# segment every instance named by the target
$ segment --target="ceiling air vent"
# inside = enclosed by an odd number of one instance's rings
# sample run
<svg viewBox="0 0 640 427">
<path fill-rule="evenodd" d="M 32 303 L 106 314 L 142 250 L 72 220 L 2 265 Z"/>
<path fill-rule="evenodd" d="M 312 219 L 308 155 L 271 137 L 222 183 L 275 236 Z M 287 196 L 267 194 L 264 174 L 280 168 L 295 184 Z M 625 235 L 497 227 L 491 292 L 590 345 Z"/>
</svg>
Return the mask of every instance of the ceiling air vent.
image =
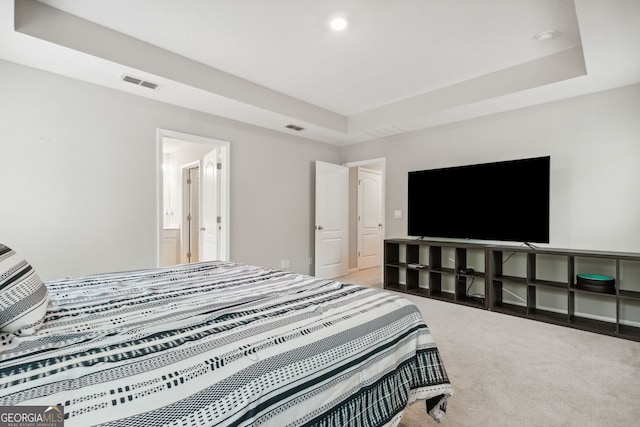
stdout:
<svg viewBox="0 0 640 427">
<path fill-rule="evenodd" d="M 304 128 L 296 125 L 290 124 L 286 126 L 286 128 L 291 129 L 296 131 L 300 131 L 304 130 Z"/>
<path fill-rule="evenodd" d="M 150 82 L 146 81 L 142 81 L 140 84 L 140 86 L 156 90 L 159 86 L 160 85 Z"/>
<path fill-rule="evenodd" d="M 143 80 L 126 74 L 121 75 L 121 80 L 122 80 L 129 83 L 148 88 L 155 90 L 159 89 L 160 85 L 155 83 Z"/>
<path fill-rule="evenodd" d="M 385 127 L 366 131 L 366 133 L 372 136 L 379 138 L 385 138 L 405 133 L 407 132 L 406 130 L 394 125 L 390 125 Z"/>
</svg>

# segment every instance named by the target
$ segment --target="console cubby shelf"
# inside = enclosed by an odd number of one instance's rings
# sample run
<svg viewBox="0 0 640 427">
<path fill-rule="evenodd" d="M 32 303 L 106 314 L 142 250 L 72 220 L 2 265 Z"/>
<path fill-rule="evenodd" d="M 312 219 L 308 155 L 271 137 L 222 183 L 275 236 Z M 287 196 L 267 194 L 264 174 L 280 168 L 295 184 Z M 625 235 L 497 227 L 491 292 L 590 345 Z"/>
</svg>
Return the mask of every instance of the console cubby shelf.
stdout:
<svg viewBox="0 0 640 427">
<path fill-rule="evenodd" d="M 430 240 L 390 239 L 385 241 L 384 270 L 384 289 L 436 299 L 612 336 L 640 341 L 640 254 L 628 253 L 489 245 Z M 615 278 L 615 287 L 610 293 L 578 288 L 575 277 L 579 274 L 593 274 L 609 276 Z"/>
</svg>

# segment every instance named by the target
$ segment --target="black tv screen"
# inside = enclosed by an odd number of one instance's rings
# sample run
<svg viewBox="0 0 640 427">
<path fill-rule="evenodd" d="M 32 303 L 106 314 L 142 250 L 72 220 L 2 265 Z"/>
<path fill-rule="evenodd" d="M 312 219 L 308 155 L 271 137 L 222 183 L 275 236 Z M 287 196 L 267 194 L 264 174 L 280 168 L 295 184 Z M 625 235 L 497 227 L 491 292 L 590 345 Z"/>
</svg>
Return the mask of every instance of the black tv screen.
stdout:
<svg viewBox="0 0 640 427">
<path fill-rule="evenodd" d="M 410 236 L 549 243 L 550 156 L 409 172 L 408 177 L 408 232 Z"/>
</svg>

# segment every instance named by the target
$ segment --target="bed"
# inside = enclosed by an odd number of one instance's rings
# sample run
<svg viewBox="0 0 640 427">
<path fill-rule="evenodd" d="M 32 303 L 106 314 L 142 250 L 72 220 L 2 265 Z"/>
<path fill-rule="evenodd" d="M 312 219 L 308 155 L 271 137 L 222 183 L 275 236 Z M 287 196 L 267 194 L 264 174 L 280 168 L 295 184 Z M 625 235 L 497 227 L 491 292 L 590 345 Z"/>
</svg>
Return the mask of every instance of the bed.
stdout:
<svg viewBox="0 0 640 427">
<path fill-rule="evenodd" d="M 0 355 L 0 406 L 56 406 L 63 409 L 65 427 L 94 425 L 111 426 L 397 426 L 408 404 L 421 401 L 429 415 L 438 422 L 443 418 L 452 389 L 435 343 L 416 306 L 399 294 L 261 267 L 230 262 L 216 261 L 47 281 L 38 292 L 32 282 L 20 295 L 30 294 L 33 308 L 21 314 L 10 297 L 0 295 L 4 316 L 0 316 L 2 351 Z M 19 267 L 0 277 L 1 293 L 14 285 L 8 279 Z M 0 265 L 17 254 L 3 251 L 0 244 Z M 20 277 L 37 275 L 32 269 Z"/>
</svg>

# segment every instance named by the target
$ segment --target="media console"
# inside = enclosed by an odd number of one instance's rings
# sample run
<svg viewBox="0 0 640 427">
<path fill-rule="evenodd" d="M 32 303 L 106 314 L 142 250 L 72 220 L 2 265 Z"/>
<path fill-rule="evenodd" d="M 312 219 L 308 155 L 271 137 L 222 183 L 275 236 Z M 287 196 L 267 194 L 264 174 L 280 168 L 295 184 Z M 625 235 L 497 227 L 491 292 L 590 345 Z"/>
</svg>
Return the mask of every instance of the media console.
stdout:
<svg viewBox="0 0 640 427">
<path fill-rule="evenodd" d="M 640 341 L 640 253 L 605 252 L 460 243 L 430 240 L 390 239 L 385 241 L 384 260 L 384 289 L 397 291 L 570 327 L 632 340 Z M 605 291 L 577 285 L 577 275 L 597 275 L 613 279 L 613 285 Z"/>
</svg>

